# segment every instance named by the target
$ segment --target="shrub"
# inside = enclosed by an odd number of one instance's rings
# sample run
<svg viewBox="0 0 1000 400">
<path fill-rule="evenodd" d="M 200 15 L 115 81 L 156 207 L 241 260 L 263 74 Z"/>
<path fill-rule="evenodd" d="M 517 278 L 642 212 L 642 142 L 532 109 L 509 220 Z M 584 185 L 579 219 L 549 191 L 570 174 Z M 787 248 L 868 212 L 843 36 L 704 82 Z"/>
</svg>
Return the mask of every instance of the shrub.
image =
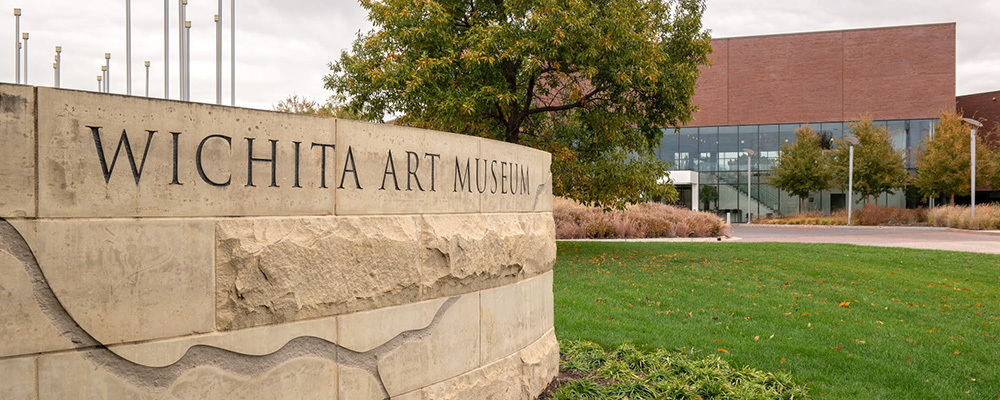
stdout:
<svg viewBox="0 0 1000 400">
<path fill-rule="evenodd" d="M 757 399 L 801 399 L 808 398 L 806 387 L 795 383 L 789 374 L 783 372 L 773 373 L 756 370 L 748 367 L 734 368 L 717 355 L 711 355 L 703 359 L 697 359 L 686 353 L 659 349 L 644 351 L 628 343 L 606 353 L 599 345 L 585 341 L 561 341 L 560 346 L 562 375 L 547 388 L 539 399 L 594 399 L 598 398 L 635 399 L 672 398 Z"/>
<path fill-rule="evenodd" d="M 963 229 L 986 230 L 995 230 L 1000 229 L 1000 204 L 984 204 L 976 206 L 976 216 L 972 217 L 970 207 L 964 206 L 942 206 L 934 208 L 928 211 L 927 218 L 930 225 L 942 227 L 947 227 Z"/>
<path fill-rule="evenodd" d="M 556 228 L 556 238 L 561 239 L 643 238 L 680 237 L 707 237 L 728 236 L 728 228 L 720 217 L 712 214 L 694 211 L 658 203 L 643 203 L 630 206 L 624 210 L 607 211 L 594 207 L 588 207 L 572 200 L 556 197 L 553 201 L 553 216 Z"/>
</svg>

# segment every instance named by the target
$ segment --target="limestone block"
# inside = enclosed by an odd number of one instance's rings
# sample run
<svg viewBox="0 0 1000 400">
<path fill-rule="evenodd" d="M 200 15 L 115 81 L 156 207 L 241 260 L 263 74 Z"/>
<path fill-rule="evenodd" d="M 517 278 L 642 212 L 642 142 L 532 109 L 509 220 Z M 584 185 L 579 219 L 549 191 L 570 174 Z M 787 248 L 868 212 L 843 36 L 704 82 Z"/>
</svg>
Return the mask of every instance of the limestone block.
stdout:
<svg viewBox="0 0 1000 400">
<path fill-rule="evenodd" d="M 427 327 L 432 321 L 446 299 L 439 299 L 402 305 L 338 316 L 338 344 L 356 352 L 367 352 L 389 341 L 404 331 L 415 330 Z"/>
<path fill-rule="evenodd" d="M 516 353 L 453 378 L 394 397 L 399 400 L 480 399 L 492 399 L 496 400 L 511 399 L 528 400 L 537 398 L 545 388 L 558 374 L 558 363 L 559 359 L 558 344 L 553 330 L 549 330 L 542 338 Z"/>
<path fill-rule="evenodd" d="M 225 219 L 217 222 L 216 283 L 217 327 L 223 330 L 333 315 L 416 301 L 419 297 L 419 274 L 416 255 L 419 251 L 417 216 L 389 216 L 385 217 L 321 217 Z"/>
<path fill-rule="evenodd" d="M 377 380 L 369 373 L 361 369 L 343 365 L 341 365 L 338 371 L 338 394 L 340 399 L 361 400 L 383 400 L 384 398 L 381 388 Z"/>
<path fill-rule="evenodd" d="M 262 356 L 277 352 L 293 339 L 309 336 L 322 339 L 332 344 L 337 343 L 337 324 L 336 317 L 318 319 L 227 332 L 190 336 L 174 339 L 133 344 L 108 346 L 110 350 L 130 361 L 144 366 L 161 367 L 172 364 L 181 359 L 190 348 L 196 345 L 215 347 L 243 355 Z"/>
<path fill-rule="evenodd" d="M 177 336 L 211 331 L 213 327 L 213 262 L 214 222 L 207 220 L 102 219 L 98 220 L 40 220 L 38 224 L 36 256 L 49 285 L 61 304 L 76 323 L 102 344 L 109 344 Z"/>
<path fill-rule="evenodd" d="M 481 346 L 482 364 L 486 364 L 513 354 L 526 347 L 540 338 L 554 326 L 553 311 L 552 271 L 542 275 L 513 284 L 481 292 Z"/>
<path fill-rule="evenodd" d="M 0 217 L 6 218 L 15 217 L 35 217 L 35 184 L 36 174 L 35 163 L 34 92 L 31 86 L 0 84 L 0 137 L 2 141 L 0 148 Z"/>
<path fill-rule="evenodd" d="M 540 213 L 521 213 L 435 216 L 426 214 L 422 220 L 422 243 L 421 266 L 422 284 L 429 296 L 438 296 L 465 293 L 510 283 L 551 270 L 556 258 L 556 248 L 554 236 L 554 223 L 550 212 Z"/>
<path fill-rule="evenodd" d="M 460 400 L 469 399 L 514 400 L 519 399 L 528 400 L 532 399 L 522 395 L 521 374 L 522 370 L 519 358 L 516 356 L 504 358 L 456 377 L 394 398 L 398 400 Z"/>
<path fill-rule="evenodd" d="M 18 249 L 16 241 L 21 243 L 21 248 L 25 247 L 25 241 L 9 236 L 18 234 L 5 229 L 0 231 L 0 284 L 0 335 L 0 358 L 16 355 L 29 354 L 72 348 L 73 343 L 61 336 L 50 320 L 43 312 L 34 294 L 32 285 L 25 265 L 10 252 Z M 34 225 L 22 223 L 17 225 L 28 226 Z"/>
<path fill-rule="evenodd" d="M 473 183 L 465 180 L 466 162 L 480 157 L 479 139 L 474 137 L 405 127 L 366 123 L 357 121 L 338 120 L 336 163 L 338 179 L 336 215 L 379 214 L 449 213 L 479 212 L 479 194 L 467 190 Z M 351 165 L 357 165 L 357 182 L 353 173 L 345 171 L 353 169 Z M 456 162 L 460 165 L 462 173 L 456 174 Z M 348 157 L 349 150 L 354 163 Z M 462 182 L 456 181 L 456 177 L 462 178 Z"/>
<path fill-rule="evenodd" d="M 47 217 L 138 216 L 214 216 L 332 214 L 335 190 L 329 183 L 323 187 L 323 171 L 331 175 L 333 158 L 330 149 L 335 143 L 336 119 L 210 105 L 38 87 L 38 167 L 39 215 Z M 122 138 L 127 133 L 127 146 Z"/>
<path fill-rule="evenodd" d="M 482 159 L 490 159 L 489 189 L 482 194 L 481 212 L 505 212 L 552 211 L 552 201 L 551 157 L 549 153 L 505 142 L 483 139 L 481 146 Z"/>
<path fill-rule="evenodd" d="M 448 379 L 474 369 L 479 365 L 479 295 L 476 293 L 460 297 L 443 315 L 428 337 L 404 343 L 393 351 L 378 359 L 378 371 L 390 396 L 395 396 Z"/>
<path fill-rule="evenodd" d="M 31 357 L 25 357 L 23 358 L 0 359 L 0 399 L 11 400 L 36 400 L 35 383 L 35 358 Z M 12 336 L 1 336 L 9 339 Z"/>
<path fill-rule="evenodd" d="M 134 377 L 142 374 L 139 367 L 109 370 L 95 364 L 85 357 L 89 351 L 82 353 L 75 352 L 41 356 L 38 364 L 39 400 L 86 399 L 247 399 L 255 398 L 268 399 L 290 398 L 297 399 L 336 399 L 337 366 L 333 362 L 314 358 L 299 358 L 293 359 L 259 375 L 247 374 L 240 369 L 241 365 L 234 365 L 231 371 L 224 371 L 214 367 L 196 367 L 186 372 L 164 389 L 156 389 L 135 381 Z"/>
<path fill-rule="evenodd" d="M 554 330 L 550 329 L 543 337 L 525 348 L 519 354 L 522 368 L 521 375 L 523 379 L 523 387 L 529 400 L 537 398 L 548 385 L 559 374 L 559 345 Z"/>
</svg>

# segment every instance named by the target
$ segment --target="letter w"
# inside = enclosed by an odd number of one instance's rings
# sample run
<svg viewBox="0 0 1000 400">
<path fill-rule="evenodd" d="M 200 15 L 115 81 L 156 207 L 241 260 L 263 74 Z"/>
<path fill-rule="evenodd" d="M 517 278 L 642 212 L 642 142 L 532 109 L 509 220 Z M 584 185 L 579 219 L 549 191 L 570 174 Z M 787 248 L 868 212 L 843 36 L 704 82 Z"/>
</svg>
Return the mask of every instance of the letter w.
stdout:
<svg viewBox="0 0 1000 400">
<path fill-rule="evenodd" d="M 127 134 L 124 129 L 122 133 L 117 147 L 109 168 L 104 152 L 104 149 L 102 144 L 100 131 L 101 127 L 87 126 L 92 132 L 95 142 L 99 158 L 106 183 L 109 183 L 112 174 L 123 145 L 125 149 L 131 168 L 136 185 L 138 185 L 145 164 L 152 140 L 153 136 L 156 131 L 148 131 L 148 136 L 141 162 L 137 167 Z"/>
</svg>

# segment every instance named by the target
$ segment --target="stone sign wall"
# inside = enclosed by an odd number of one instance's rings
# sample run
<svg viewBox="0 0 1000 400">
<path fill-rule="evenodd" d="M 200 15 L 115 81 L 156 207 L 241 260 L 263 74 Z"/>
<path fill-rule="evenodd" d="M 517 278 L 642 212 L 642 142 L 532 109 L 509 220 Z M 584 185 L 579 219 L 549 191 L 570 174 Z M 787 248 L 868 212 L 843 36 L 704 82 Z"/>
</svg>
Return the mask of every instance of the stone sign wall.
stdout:
<svg viewBox="0 0 1000 400">
<path fill-rule="evenodd" d="M 401 399 L 535 398 L 558 371 L 558 346 L 553 332 L 552 277 L 555 249 L 549 153 L 480 138 L 409 128 L 237 108 L 17 85 L 0 84 L 0 339 L 0 399 L 186 398 Z"/>
</svg>

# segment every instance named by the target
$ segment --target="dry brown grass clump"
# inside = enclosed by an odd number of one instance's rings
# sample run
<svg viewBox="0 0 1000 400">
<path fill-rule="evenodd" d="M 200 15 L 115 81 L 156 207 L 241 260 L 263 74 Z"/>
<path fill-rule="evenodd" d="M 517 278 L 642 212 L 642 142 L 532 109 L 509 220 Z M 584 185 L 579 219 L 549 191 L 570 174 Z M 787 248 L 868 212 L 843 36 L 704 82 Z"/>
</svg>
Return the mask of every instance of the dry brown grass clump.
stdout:
<svg viewBox="0 0 1000 400">
<path fill-rule="evenodd" d="M 985 230 L 995 230 L 1000 229 L 1000 205 L 996 204 L 984 204 L 976 206 L 976 214 L 974 218 L 971 215 L 970 207 L 964 206 L 941 206 L 929 210 L 927 218 L 929 223 L 934 226 L 964 229 Z"/>
<path fill-rule="evenodd" d="M 684 209 L 659 203 L 644 203 L 630 206 L 624 210 L 603 211 L 599 208 L 585 206 L 575 201 L 555 196 L 553 200 L 553 215 L 555 222 L 557 239 L 645 238 L 680 237 L 708 237 L 729 236 L 728 227 L 717 215 Z"/>
<path fill-rule="evenodd" d="M 922 208 L 910 209 L 895 207 L 888 207 L 869 204 L 860 209 L 853 211 L 851 223 L 855 225 L 878 226 L 903 226 L 926 225 L 928 217 L 927 210 Z M 815 225 L 847 225 L 847 210 L 840 210 L 829 215 L 825 215 L 819 211 L 784 215 L 769 219 L 761 219 L 754 222 L 761 224 Z"/>
</svg>

